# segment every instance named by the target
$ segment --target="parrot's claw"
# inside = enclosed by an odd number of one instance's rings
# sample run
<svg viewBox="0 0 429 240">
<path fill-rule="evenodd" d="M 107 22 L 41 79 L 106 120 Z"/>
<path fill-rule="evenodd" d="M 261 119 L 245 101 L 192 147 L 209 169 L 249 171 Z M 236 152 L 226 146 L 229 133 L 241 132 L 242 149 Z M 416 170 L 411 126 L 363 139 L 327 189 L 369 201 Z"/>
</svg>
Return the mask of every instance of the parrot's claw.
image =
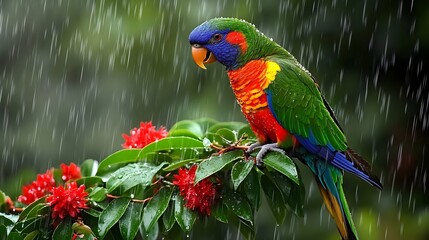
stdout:
<svg viewBox="0 0 429 240">
<path fill-rule="evenodd" d="M 248 154 L 254 151 L 255 149 L 260 148 L 260 150 L 257 155 L 255 164 L 258 166 L 262 166 L 263 164 L 263 158 L 268 151 L 273 151 L 278 152 L 282 154 L 286 154 L 284 150 L 279 147 L 277 143 L 275 143 L 267 144 L 263 145 L 259 143 L 255 143 L 255 144 L 250 145 L 247 151 L 245 152 L 248 153 Z"/>
<path fill-rule="evenodd" d="M 255 150 L 262 147 L 263 144 L 262 144 L 258 142 L 251 144 L 246 151 L 246 154 L 250 154 Z"/>
</svg>

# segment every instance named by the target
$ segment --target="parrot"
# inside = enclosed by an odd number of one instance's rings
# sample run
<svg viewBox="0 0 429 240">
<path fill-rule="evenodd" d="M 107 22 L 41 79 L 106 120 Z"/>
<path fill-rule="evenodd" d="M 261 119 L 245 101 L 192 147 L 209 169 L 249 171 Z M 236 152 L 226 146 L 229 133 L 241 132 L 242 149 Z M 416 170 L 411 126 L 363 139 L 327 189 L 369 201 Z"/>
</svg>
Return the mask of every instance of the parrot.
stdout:
<svg viewBox="0 0 429 240">
<path fill-rule="evenodd" d="M 308 166 L 314 176 L 327 210 L 333 218 L 342 239 L 351 240 L 359 238 L 345 196 L 342 185 L 344 172 L 352 173 L 378 189 L 382 190 L 383 186 L 378 177 L 372 173 L 370 164 L 348 146 L 344 132 L 327 101 L 322 94 L 319 86 L 312 74 L 301 65 L 295 57 L 284 48 L 258 30 L 254 25 L 244 20 L 233 18 L 214 18 L 204 22 L 192 30 L 189 36 L 193 60 L 199 67 L 206 69 L 206 64 L 217 62 L 224 65 L 234 94 L 244 116 L 248 122 L 257 139 L 256 143 L 250 145 L 247 150 L 248 154 L 260 148 L 256 156 L 256 164 L 263 164 L 263 157 L 268 151 L 287 152 Z"/>
</svg>

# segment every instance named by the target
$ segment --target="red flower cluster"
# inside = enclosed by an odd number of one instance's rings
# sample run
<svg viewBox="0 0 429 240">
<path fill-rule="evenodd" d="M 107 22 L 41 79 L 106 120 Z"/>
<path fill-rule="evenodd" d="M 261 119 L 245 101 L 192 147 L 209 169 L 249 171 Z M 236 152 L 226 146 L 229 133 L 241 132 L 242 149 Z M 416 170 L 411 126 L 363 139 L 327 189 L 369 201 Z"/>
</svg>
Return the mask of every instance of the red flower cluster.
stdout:
<svg viewBox="0 0 429 240">
<path fill-rule="evenodd" d="M 61 164 L 60 166 L 62 170 L 62 179 L 65 183 L 66 182 L 70 180 L 78 179 L 82 177 L 81 175 L 80 168 L 76 165 L 73 163 L 72 162 L 69 166 L 65 164 Z"/>
<path fill-rule="evenodd" d="M 124 138 L 125 142 L 122 144 L 123 148 L 142 148 L 151 143 L 157 140 L 159 140 L 166 137 L 168 133 L 166 129 L 165 128 L 161 126 L 157 131 L 154 125 L 153 127 L 151 120 L 150 122 L 141 122 L 139 128 L 135 128 L 130 131 L 130 136 L 126 135 L 128 134 L 123 134 L 122 137 Z"/>
<path fill-rule="evenodd" d="M 55 181 L 53 175 L 52 170 L 48 170 L 45 174 L 38 174 L 37 177 L 36 181 L 34 181 L 30 184 L 27 185 L 22 188 L 22 193 L 23 194 L 18 197 L 18 201 L 28 205 L 40 198 L 44 196 L 49 192 L 50 192 L 53 187 L 55 187 Z"/>
<path fill-rule="evenodd" d="M 51 192 L 51 189 L 56 186 L 55 181 L 52 170 L 48 170 L 45 174 L 38 174 L 36 180 L 29 184 L 24 186 L 22 189 L 22 195 L 18 196 L 18 201 L 28 205 L 40 198 Z M 81 178 L 80 168 L 72 162 L 69 166 L 65 164 L 61 164 L 62 174 L 62 180 L 66 182 L 67 181 L 76 179 Z"/>
<path fill-rule="evenodd" d="M 204 179 L 195 185 L 194 184 L 195 176 L 197 165 L 193 165 L 189 170 L 181 168 L 178 170 L 178 174 L 174 175 L 174 179 L 173 183 L 179 188 L 180 194 L 186 201 L 186 207 L 191 209 L 196 210 L 203 214 L 210 215 L 211 209 L 209 208 L 213 205 L 216 195 L 216 190 L 213 184 L 213 182 L 208 179 Z"/>
<path fill-rule="evenodd" d="M 70 217 L 75 218 L 81 209 L 87 208 L 86 203 L 88 201 L 86 197 L 87 197 L 88 193 L 84 191 L 86 190 L 84 185 L 77 186 L 76 182 L 72 182 L 68 184 L 67 183 L 65 189 L 62 185 L 52 189 L 52 195 L 49 195 L 46 199 L 47 203 L 52 207 L 52 216 L 53 220 L 58 218 L 63 219 L 67 216 L 72 216 Z"/>
</svg>

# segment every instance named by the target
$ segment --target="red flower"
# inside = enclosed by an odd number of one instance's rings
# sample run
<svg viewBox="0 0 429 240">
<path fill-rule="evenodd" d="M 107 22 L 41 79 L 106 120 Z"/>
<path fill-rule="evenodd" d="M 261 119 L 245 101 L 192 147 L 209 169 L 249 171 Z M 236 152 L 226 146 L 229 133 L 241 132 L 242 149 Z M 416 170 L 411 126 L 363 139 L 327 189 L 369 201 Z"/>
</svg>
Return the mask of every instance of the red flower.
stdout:
<svg viewBox="0 0 429 240">
<path fill-rule="evenodd" d="M 28 205 L 40 198 L 46 195 L 51 189 L 51 188 L 55 187 L 55 182 L 52 171 L 48 170 L 45 174 L 38 174 L 37 177 L 36 181 L 31 182 L 33 183 L 27 185 L 22 188 L 22 193 L 23 194 L 18 197 L 18 201 Z"/>
<path fill-rule="evenodd" d="M 210 208 L 213 204 L 215 199 L 216 191 L 212 181 L 208 179 L 204 179 L 194 186 L 195 174 L 198 165 L 194 165 L 188 170 L 182 168 L 178 170 L 178 174 L 174 175 L 174 179 L 173 184 L 179 187 L 180 195 L 186 200 L 186 207 L 191 209 L 196 210 L 203 214 L 210 215 L 211 210 Z"/>
<path fill-rule="evenodd" d="M 73 163 L 72 162 L 69 166 L 65 164 L 62 164 L 60 165 L 62 170 L 62 180 L 66 182 L 70 180 L 78 179 L 82 177 L 81 175 L 80 168 L 76 165 Z"/>
<path fill-rule="evenodd" d="M 155 127 L 155 126 L 152 125 L 152 122 L 142 122 L 141 121 L 139 129 L 135 128 L 130 131 L 130 136 L 123 134 L 122 137 L 124 138 L 125 142 L 122 144 L 123 148 L 142 148 L 151 143 L 157 140 L 159 140 L 166 137 L 168 133 L 165 128 L 161 126 L 157 131 Z"/>
<path fill-rule="evenodd" d="M 52 216 L 53 220 L 58 218 L 63 219 L 67 216 L 72 216 L 70 217 L 75 218 L 81 209 L 85 209 L 87 200 L 86 198 L 88 194 L 85 190 L 85 186 L 83 185 L 77 186 L 76 182 L 71 182 L 64 187 L 60 186 L 52 189 L 52 194 L 46 198 L 46 202 L 52 207 Z"/>
</svg>

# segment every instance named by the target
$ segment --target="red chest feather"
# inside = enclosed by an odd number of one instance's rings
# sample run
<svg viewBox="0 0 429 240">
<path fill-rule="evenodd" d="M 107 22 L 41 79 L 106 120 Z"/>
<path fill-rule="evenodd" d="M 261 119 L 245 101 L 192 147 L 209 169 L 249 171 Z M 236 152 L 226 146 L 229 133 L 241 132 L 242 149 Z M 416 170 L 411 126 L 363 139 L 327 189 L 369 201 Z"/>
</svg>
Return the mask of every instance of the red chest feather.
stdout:
<svg viewBox="0 0 429 240">
<path fill-rule="evenodd" d="M 252 129 L 254 131 L 260 142 L 276 142 L 288 145 L 292 144 L 293 138 L 277 121 L 268 107 L 267 97 L 264 90 L 274 78 L 277 70 L 275 64 L 261 60 L 255 60 L 249 62 L 242 68 L 228 72 L 232 89 L 240 106 Z"/>
</svg>

